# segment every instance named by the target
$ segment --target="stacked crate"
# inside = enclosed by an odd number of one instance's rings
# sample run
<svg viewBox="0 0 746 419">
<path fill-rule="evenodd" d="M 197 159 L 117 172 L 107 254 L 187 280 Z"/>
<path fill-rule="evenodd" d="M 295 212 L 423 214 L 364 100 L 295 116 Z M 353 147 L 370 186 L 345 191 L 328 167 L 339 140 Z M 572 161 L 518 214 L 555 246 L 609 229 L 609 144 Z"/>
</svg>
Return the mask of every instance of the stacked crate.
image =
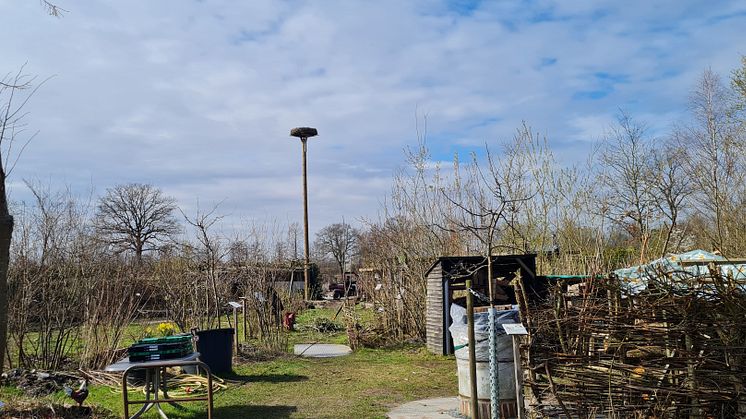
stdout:
<svg viewBox="0 0 746 419">
<path fill-rule="evenodd" d="M 173 359 L 187 356 L 193 352 L 192 334 L 181 334 L 179 335 L 155 338 L 146 338 L 142 339 L 128 348 L 128 353 L 130 362 L 138 362 Z"/>
</svg>

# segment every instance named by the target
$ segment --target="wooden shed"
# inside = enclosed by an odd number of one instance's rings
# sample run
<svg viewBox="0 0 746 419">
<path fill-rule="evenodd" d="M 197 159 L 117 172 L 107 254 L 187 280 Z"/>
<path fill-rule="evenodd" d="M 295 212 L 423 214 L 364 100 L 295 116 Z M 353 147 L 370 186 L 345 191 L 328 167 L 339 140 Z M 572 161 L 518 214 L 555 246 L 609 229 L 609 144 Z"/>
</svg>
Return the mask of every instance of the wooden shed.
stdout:
<svg viewBox="0 0 746 419">
<path fill-rule="evenodd" d="M 429 351 L 436 354 L 448 355 L 454 352 L 453 342 L 448 329 L 452 322 L 449 312 L 452 301 L 461 302 L 465 293 L 465 279 L 472 279 L 472 288 L 485 296 L 488 296 L 487 267 L 486 258 L 481 256 L 444 256 L 437 259 L 426 273 L 427 290 L 426 313 L 426 345 Z M 501 255 L 492 257 L 496 304 L 516 304 L 514 289 L 508 284 L 515 278 L 515 272 L 520 270 L 523 284 L 532 289 L 530 284 L 535 283 L 536 254 L 524 254 L 522 255 Z M 488 301 L 475 300 L 475 305 L 489 305 Z"/>
</svg>

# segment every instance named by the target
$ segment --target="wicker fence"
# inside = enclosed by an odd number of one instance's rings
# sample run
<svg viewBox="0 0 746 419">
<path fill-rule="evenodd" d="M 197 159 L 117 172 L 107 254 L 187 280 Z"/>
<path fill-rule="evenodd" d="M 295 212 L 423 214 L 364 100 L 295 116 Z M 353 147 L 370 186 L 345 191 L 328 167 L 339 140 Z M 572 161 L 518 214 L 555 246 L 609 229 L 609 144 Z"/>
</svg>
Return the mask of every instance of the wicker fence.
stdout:
<svg viewBox="0 0 746 419">
<path fill-rule="evenodd" d="M 556 281 L 546 299 L 527 303 L 522 313 L 524 323 L 529 326 L 530 336 L 523 348 L 523 358 L 528 412 L 537 417 L 656 417 L 725 418 L 746 417 L 746 287 L 731 277 L 722 277 L 714 267 L 708 275 L 696 276 L 661 274 L 648 281 L 645 288 L 632 290 L 625 282 L 614 277 L 597 277 L 582 281 Z"/>
</svg>

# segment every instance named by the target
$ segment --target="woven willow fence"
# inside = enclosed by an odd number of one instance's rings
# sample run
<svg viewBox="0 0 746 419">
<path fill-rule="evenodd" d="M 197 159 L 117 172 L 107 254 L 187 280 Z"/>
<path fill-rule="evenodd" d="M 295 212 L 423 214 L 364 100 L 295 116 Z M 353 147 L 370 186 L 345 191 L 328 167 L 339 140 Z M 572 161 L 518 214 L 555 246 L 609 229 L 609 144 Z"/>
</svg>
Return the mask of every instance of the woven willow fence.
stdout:
<svg viewBox="0 0 746 419">
<path fill-rule="evenodd" d="M 746 288 L 743 283 L 719 274 L 720 270 L 711 265 L 708 275 L 694 277 L 683 272 L 653 275 L 643 289 L 632 290 L 628 283 L 613 277 L 595 277 L 579 283 L 561 279 L 551 285 L 547 298 L 523 304 L 522 320 L 529 327 L 530 335 L 522 349 L 527 411 L 535 417 L 692 418 L 727 418 L 746 417 Z"/>
</svg>

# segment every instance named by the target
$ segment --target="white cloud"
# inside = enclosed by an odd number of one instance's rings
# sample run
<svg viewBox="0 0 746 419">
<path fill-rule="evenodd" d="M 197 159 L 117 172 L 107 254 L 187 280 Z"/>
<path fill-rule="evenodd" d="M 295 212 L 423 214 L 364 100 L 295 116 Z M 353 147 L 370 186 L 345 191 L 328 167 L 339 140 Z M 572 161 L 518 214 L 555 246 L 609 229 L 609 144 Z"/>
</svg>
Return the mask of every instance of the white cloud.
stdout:
<svg viewBox="0 0 746 419">
<path fill-rule="evenodd" d="M 572 137 L 575 139 L 582 141 L 593 142 L 599 141 L 614 123 L 615 121 L 614 115 L 608 114 L 604 114 L 594 115 L 590 114 L 576 117 L 569 120 L 569 125 L 574 128 L 575 128 L 576 132 Z"/>
<path fill-rule="evenodd" d="M 223 200 L 233 217 L 261 218 L 265 214 L 294 219 L 300 215 L 300 145 L 287 135 L 293 126 L 315 125 L 321 134 L 309 144 L 312 225 L 320 226 L 340 219 L 374 215 L 387 192 L 390 170 L 403 162 L 401 148 L 416 141 L 415 113 L 428 115 L 428 137 L 438 159 L 449 160 L 453 152 L 482 147 L 485 141 L 510 137 L 523 119 L 546 134 L 560 155 L 574 156 L 587 138 L 595 139 L 620 107 L 662 128 L 683 112 L 688 89 L 706 66 L 724 74 L 738 64 L 746 22 L 745 8 L 736 1 L 715 6 L 693 2 L 636 2 L 542 1 L 532 3 L 480 2 L 475 10 L 457 9 L 442 1 L 319 2 L 139 1 L 60 2 L 70 12 L 61 19 L 47 17 L 37 2 L 0 1 L 4 13 L 0 36 L 6 41 L 1 72 L 11 71 L 28 60 L 28 72 L 56 76 L 30 103 L 29 125 L 42 131 L 27 151 L 13 176 L 69 182 L 76 188 L 88 188 L 92 181 L 98 191 L 122 182 L 145 181 L 159 185 L 185 205 Z M 334 199 L 338 190 L 346 193 L 346 199 Z"/>
</svg>

